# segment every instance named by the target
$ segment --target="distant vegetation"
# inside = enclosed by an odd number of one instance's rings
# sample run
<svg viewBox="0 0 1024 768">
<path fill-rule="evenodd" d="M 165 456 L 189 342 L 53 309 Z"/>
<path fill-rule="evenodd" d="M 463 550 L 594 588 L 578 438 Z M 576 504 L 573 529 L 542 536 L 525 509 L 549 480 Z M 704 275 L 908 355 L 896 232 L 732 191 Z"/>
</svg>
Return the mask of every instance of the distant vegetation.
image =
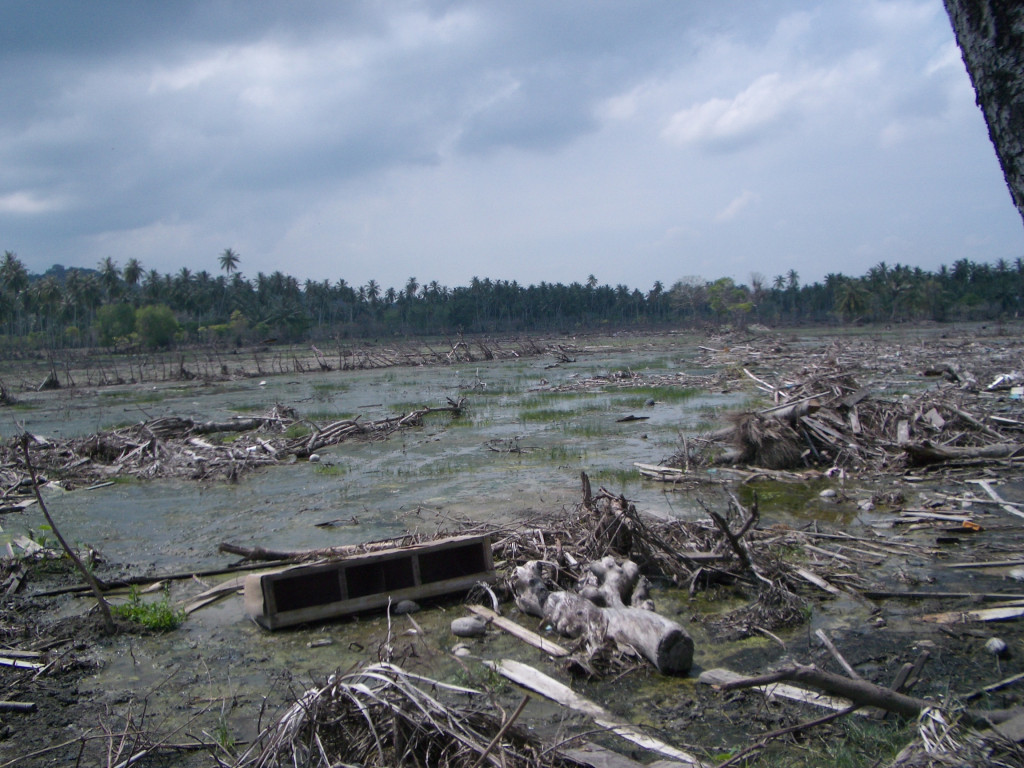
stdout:
<svg viewBox="0 0 1024 768">
<path fill-rule="evenodd" d="M 667 288 L 659 280 L 646 292 L 623 285 L 601 285 L 592 274 L 582 282 L 528 285 L 473 277 L 470 285 L 452 288 L 410 277 L 403 288 L 382 288 L 374 279 L 357 288 L 344 280 L 300 281 L 279 271 L 247 278 L 239 271 L 240 255 L 227 248 L 219 257 L 220 274 L 183 268 L 172 275 L 146 269 L 134 258 L 122 267 L 107 257 L 94 269 L 51 267 L 44 275 L 30 275 L 14 252 L 6 251 L 0 264 L 0 349 L 104 347 L 161 348 L 183 343 L 231 346 L 271 339 L 293 342 L 331 339 L 471 333 L 561 332 L 617 328 L 701 327 L 758 323 L 777 325 L 972 320 L 992 320 L 1017 316 L 1024 303 L 1024 259 L 980 265 L 963 259 L 935 272 L 880 262 L 860 278 L 831 273 L 821 282 L 802 285 L 795 270 L 770 278 L 754 273 L 745 285 L 728 278 L 679 280 Z"/>
</svg>

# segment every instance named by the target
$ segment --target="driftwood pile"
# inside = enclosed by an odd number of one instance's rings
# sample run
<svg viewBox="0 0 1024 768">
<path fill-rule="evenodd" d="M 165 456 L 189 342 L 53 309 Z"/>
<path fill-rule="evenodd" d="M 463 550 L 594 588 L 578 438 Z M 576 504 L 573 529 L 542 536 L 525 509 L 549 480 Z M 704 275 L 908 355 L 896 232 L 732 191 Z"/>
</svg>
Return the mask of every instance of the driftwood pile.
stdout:
<svg viewBox="0 0 1024 768">
<path fill-rule="evenodd" d="M 524 698 L 518 709 L 499 718 L 492 703 L 483 692 L 413 675 L 385 661 L 348 674 L 331 676 L 324 685 L 308 690 L 233 764 L 238 768 L 265 768 L 302 765 L 314 768 L 332 768 L 336 766 L 428 766 L 442 768 L 492 765 L 511 768 L 571 768 L 582 764 L 563 756 L 514 724 L 530 699 Z M 460 704 L 450 703 L 458 695 Z"/>
<path fill-rule="evenodd" d="M 690 440 L 683 450 L 663 462 L 667 467 L 690 468 L 711 463 L 741 464 L 773 471 L 812 468 L 880 472 L 987 465 L 1011 469 L 1024 461 L 1024 404 L 1016 387 L 1024 384 L 1024 349 L 1007 338 L 987 344 L 973 340 L 944 346 L 940 338 L 914 345 L 901 345 L 837 340 L 816 349 L 777 342 L 704 349 L 704 364 L 731 371 L 737 380 L 744 380 L 772 402 L 768 407 L 733 416 L 731 425 L 711 434 Z"/>
<path fill-rule="evenodd" d="M 259 467 L 299 459 L 313 459 L 317 451 L 350 439 L 381 439 L 398 430 L 420 425 L 425 415 L 442 411 L 458 416 L 465 403 L 449 399 L 445 406 L 420 408 L 404 414 L 371 421 L 347 419 L 323 425 L 301 418 L 292 408 L 277 406 L 264 416 L 241 418 L 223 422 L 196 422 L 189 418 L 164 417 L 78 439 L 56 439 L 30 435 L 32 462 L 50 481 L 59 480 L 66 488 L 105 482 L 122 475 L 141 478 L 178 477 L 202 480 L 213 479 L 236 480 L 240 475 Z M 0 447 L 0 508 L 15 506 L 31 493 L 31 484 L 15 438 Z M 307 434 L 288 438 L 287 433 L 293 425 L 304 426 Z"/>
</svg>

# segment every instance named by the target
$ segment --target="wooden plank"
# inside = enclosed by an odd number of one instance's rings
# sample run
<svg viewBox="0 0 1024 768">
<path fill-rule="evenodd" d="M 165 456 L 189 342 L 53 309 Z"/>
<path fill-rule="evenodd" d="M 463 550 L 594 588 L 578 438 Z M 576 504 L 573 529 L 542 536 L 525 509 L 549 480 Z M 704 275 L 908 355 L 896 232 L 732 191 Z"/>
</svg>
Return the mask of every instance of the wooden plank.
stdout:
<svg viewBox="0 0 1024 768">
<path fill-rule="evenodd" d="M 946 612 L 926 615 L 919 617 L 922 621 L 939 624 L 951 624 L 972 621 L 999 621 L 1013 619 L 1024 616 L 1024 604 L 1010 607 L 988 608 Z"/>
<path fill-rule="evenodd" d="M 1024 565 L 1024 559 L 1013 559 L 1009 560 L 989 561 L 968 562 L 950 563 L 946 564 L 942 567 L 957 569 L 1008 567 Z"/>
<path fill-rule="evenodd" d="M 190 614 L 231 594 L 235 594 L 244 588 L 246 576 L 232 578 L 207 590 L 195 596 L 184 608 L 186 614 Z"/>
<path fill-rule="evenodd" d="M 507 658 L 497 662 L 485 661 L 485 665 L 518 684 L 569 708 L 587 715 L 599 725 L 622 738 L 646 749 L 676 760 L 687 765 L 708 768 L 696 757 L 648 735 L 586 698 L 576 693 L 570 688 L 528 665 Z"/>
<path fill-rule="evenodd" d="M 575 762 L 590 768 L 678 768 L 680 762 L 673 760 L 660 760 L 650 763 L 641 763 L 623 755 L 590 742 L 586 742 L 580 746 L 575 748 L 560 749 L 557 753 L 567 757 Z"/>
<path fill-rule="evenodd" d="M 827 592 L 836 596 L 842 596 L 848 594 L 831 584 L 824 579 L 809 571 L 799 567 L 795 567 L 794 571 L 808 582 Z"/>
<path fill-rule="evenodd" d="M 0 666 L 4 666 L 16 668 L 34 669 L 36 670 L 41 669 L 47 665 L 43 664 L 22 659 L 18 659 L 5 657 L 0 657 Z"/>
<path fill-rule="evenodd" d="M 958 599 L 988 601 L 1017 600 L 1024 600 L 1024 594 L 1018 594 L 957 592 L 903 591 L 866 590 L 861 594 L 870 599 Z"/>
<path fill-rule="evenodd" d="M 480 605 L 468 605 L 468 610 L 514 636 L 554 657 L 562 657 L 570 655 L 570 651 L 534 632 L 506 618 L 499 615 L 492 610 Z"/>
<path fill-rule="evenodd" d="M 768 685 L 753 687 L 769 698 L 780 698 L 813 705 L 836 711 L 842 711 L 851 706 L 852 702 L 843 698 L 829 696 L 783 683 L 776 683 Z M 703 672 L 698 678 L 699 682 L 709 685 L 720 685 L 747 679 L 745 676 L 724 668 L 714 668 Z M 866 713 L 858 712 L 863 715 Z"/>
<path fill-rule="evenodd" d="M 1024 518 L 1024 512 L 1012 506 L 996 492 L 989 481 L 985 479 L 976 479 L 966 481 L 977 485 L 983 489 L 989 496 L 994 501 L 998 503 L 1000 507 L 1009 513 L 1019 517 Z"/>
</svg>

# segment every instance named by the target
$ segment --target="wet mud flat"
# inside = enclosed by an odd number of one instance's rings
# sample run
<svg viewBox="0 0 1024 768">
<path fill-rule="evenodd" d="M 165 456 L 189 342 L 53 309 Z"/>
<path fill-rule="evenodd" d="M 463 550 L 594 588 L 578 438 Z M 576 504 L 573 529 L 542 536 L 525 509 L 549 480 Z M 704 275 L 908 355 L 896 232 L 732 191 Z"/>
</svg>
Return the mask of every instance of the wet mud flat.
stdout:
<svg viewBox="0 0 1024 768">
<path fill-rule="evenodd" d="M 193 524 L 183 542 L 159 531 L 159 515 L 149 525 L 163 552 L 144 544 L 145 530 L 123 545 L 111 529 L 131 527 L 123 518 L 97 526 L 104 505 L 142 503 L 157 481 L 122 483 L 94 490 L 52 491 L 57 519 L 75 526 L 74 539 L 105 554 L 95 571 L 105 578 L 227 567 L 233 560 L 215 552 L 219 540 L 298 550 L 323 544 L 354 544 L 415 530 L 424 537 L 485 527 L 507 543 L 495 553 L 506 570 L 529 552 L 550 557 L 560 533 L 565 550 L 581 563 L 605 551 L 644 562 L 657 610 L 684 623 L 695 640 L 694 667 L 687 677 L 666 677 L 634 659 L 592 660 L 589 678 L 496 628 L 465 644 L 470 655 L 455 659 L 449 622 L 466 614 L 462 599 L 432 601 L 412 618 L 377 614 L 268 634 L 247 620 L 235 596 L 196 611 L 173 632 L 101 635 L 87 598 L 68 595 L 38 596 L 75 580 L 62 561 L 31 563 L 22 552 L 7 563 L 9 577 L 30 566 L 5 603 L 2 627 L 7 648 L 40 653 L 39 666 L 3 669 L 4 699 L 33 701 L 35 712 L 3 713 L 2 759 L 42 765 L 73 762 L 79 754 L 116 764 L 149 747 L 140 764 L 233 765 L 263 727 L 328 675 L 389 659 L 404 670 L 451 684 L 491 691 L 480 707 L 512 716 L 525 692 L 479 663 L 508 657 L 534 666 L 658 739 L 718 765 L 767 733 L 821 717 L 819 709 L 747 690 L 722 691 L 697 681 L 703 671 L 723 667 L 748 676 L 797 662 L 844 673 L 816 632 L 821 629 L 858 674 L 885 687 L 928 652 L 912 694 L 938 701 L 966 699 L 978 706 L 1006 708 L 1020 704 L 1019 683 L 981 690 L 1022 672 L 1019 618 L 988 622 L 971 613 L 1013 602 L 1022 591 L 1011 573 L 1022 546 L 1020 509 L 1024 499 L 1014 455 L 954 457 L 924 464 L 902 461 L 897 420 L 877 461 L 774 469 L 748 464 L 694 464 L 673 482 L 641 478 L 632 462 L 668 467 L 681 451 L 651 425 L 647 440 L 613 428 L 568 439 L 620 444 L 607 459 L 595 449 L 574 460 L 548 447 L 545 458 L 563 467 L 535 468 L 522 453 L 492 451 L 478 435 L 473 451 L 455 444 L 448 462 L 503 461 L 488 477 L 489 486 L 452 494 L 457 477 L 386 475 L 394 497 L 437 482 L 430 505 L 394 503 L 377 525 L 369 497 L 360 498 L 362 525 L 344 525 L 331 498 L 343 484 L 379 484 L 383 476 L 323 475 L 307 462 L 260 469 L 237 482 L 180 480 L 183 498 L 219 498 L 229 522 Z M 777 405 L 764 387 L 792 390 L 824 361 L 833 360 L 874 394 L 858 402 L 861 411 L 907 408 L 948 388 L 955 406 L 1000 436 L 999 440 L 962 417 L 941 428 L 911 407 L 910 438 L 926 430 L 935 444 L 974 445 L 1013 444 L 1016 401 L 1010 389 L 985 389 L 999 376 L 1023 367 L 1014 337 L 947 336 L 929 328 L 913 336 L 866 335 L 847 339 L 752 335 L 674 343 L 664 353 L 676 366 L 651 366 L 656 344 L 640 353 L 646 365 L 629 366 L 629 353 L 616 347 L 613 363 L 574 363 L 516 373 L 523 392 L 546 385 L 579 396 L 660 385 L 668 378 L 722 399 L 716 411 L 678 417 L 693 442 L 721 424 L 730 408 L 753 412 Z M 703 507 L 726 515 L 735 528 L 743 515 L 729 514 L 731 493 L 748 510 L 756 491 L 761 517 L 746 539 L 756 562 L 804 569 L 841 592 L 837 595 L 785 570 L 801 603 L 798 620 L 778 626 L 748 619 L 759 592 L 743 579 L 694 577 L 693 564 L 674 574 L 640 547 L 597 536 L 583 552 L 566 530 L 582 514 L 578 474 L 594 460 L 621 464 L 636 477 L 613 487 L 610 496 L 630 500 L 648 530 L 671 524 L 692 543 L 714 549 L 721 540 Z M 852 715 L 778 740 L 751 754 L 749 764 L 813 765 L 842 746 L 854 765 L 886 764 L 881 749 L 896 751 L 915 737 L 915 725 L 904 718 Z M 597 729 L 589 718 L 532 695 L 516 724 L 547 741 L 573 739 L 567 747 L 593 742 L 644 763 L 659 757 Z M 342 464 L 346 453 L 378 452 L 377 461 L 441 446 L 458 428 L 447 423 L 427 423 L 367 444 L 330 446 L 323 458 Z M 508 446 L 564 442 L 547 424 L 529 435 L 519 408 Z M 229 574 L 171 581 L 169 597 L 182 605 Z M 266 516 L 252 517 L 272 475 L 289 472 L 288 496 L 265 501 Z M 505 592 L 502 613 L 524 627 L 545 634 L 543 623 L 519 613 Z M 939 359 L 958 363 L 960 374 L 926 375 L 923 368 Z M 506 495 L 494 510 L 494 488 L 522 484 L 529 489 Z M 453 395 L 491 374 L 465 376 Z M 1008 645 L 1001 655 L 985 648 L 994 637 Z M 530 478 L 535 472 L 554 479 L 553 490 Z M 653 413 L 631 404 L 613 415 Z M 565 405 L 566 419 L 593 418 Z M 953 378 L 973 374 L 975 390 Z M 4 530 L 17 531 L 15 518 L 7 516 Z M 453 708 L 473 697 L 453 695 Z"/>
</svg>

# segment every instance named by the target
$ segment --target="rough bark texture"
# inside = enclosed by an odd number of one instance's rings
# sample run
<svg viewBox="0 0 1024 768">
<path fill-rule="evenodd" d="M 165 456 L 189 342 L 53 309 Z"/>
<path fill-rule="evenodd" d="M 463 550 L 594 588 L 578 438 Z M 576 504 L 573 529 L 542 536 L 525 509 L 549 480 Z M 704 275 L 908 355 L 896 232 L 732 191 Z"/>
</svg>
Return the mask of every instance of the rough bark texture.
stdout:
<svg viewBox="0 0 1024 768">
<path fill-rule="evenodd" d="M 1014 202 L 1024 218 L 1024 5 L 1016 0 L 944 0 L 965 63 L 971 79 Z"/>
<path fill-rule="evenodd" d="M 607 637 L 622 645 L 631 646 L 648 659 L 662 674 L 683 675 L 691 669 L 694 649 L 693 640 L 681 625 L 639 605 L 649 605 L 637 566 L 630 561 L 616 562 L 611 556 L 590 565 L 590 573 L 596 578 L 579 594 L 565 591 L 549 592 L 542 578 L 539 561 L 530 561 L 516 568 L 514 581 L 517 606 L 525 613 L 547 619 L 558 634 L 573 638 L 584 636 L 599 638 Z M 624 604 L 623 597 L 634 601 L 632 605 Z"/>
</svg>

